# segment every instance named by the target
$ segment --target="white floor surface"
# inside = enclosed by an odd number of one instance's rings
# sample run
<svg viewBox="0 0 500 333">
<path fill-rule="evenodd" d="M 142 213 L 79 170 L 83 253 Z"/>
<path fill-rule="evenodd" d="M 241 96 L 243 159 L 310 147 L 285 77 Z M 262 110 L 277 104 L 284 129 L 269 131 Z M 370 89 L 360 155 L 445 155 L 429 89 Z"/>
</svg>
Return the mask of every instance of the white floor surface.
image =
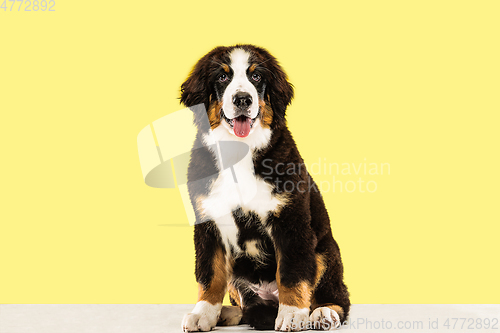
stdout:
<svg viewBox="0 0 500 333">
<path fill-rule="evenodd" d="M 181 321 L 184 314 L 190 312 L 194 305 L 154 304 L 121 304 L 117 305 L 109 304 L 104 305 L 90 304 L 52 304 L 48 305 L 38 304 L 34 305 L 18 304 L 0 304 L 0 333 L 160 333 L 181 332 Z M 500 305 L 399 305 L 395 304 L 385 305 L 371 305 L 356 304 L 351 306 L 350 323 L 342 327 L 342 331 L 363 332 L 500 332 Z M 234 327 L 216 327 L 214 331 L 223 333 L 253 331 L 247 324 Z"/>
</svg>

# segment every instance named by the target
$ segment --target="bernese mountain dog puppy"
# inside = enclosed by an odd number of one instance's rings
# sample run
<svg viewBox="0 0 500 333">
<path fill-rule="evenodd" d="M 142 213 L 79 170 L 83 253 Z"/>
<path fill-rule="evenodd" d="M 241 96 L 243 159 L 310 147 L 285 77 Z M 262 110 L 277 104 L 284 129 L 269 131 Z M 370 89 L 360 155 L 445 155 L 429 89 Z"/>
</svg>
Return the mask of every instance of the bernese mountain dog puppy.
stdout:
<svg viewBox="0 0 500 333">
<path fill-rule="evenodd" d="M 285 120 L 285 112 L 293 97 L 293 88 L 276 59 L 265 49 L 251 45 L 236 45 L 228 47 L 217 47 L 200 59 L 181 88 L 181 102 L 193 111 L 197 133 L 188 168 L 188 189 L 196 218 L 194 233 L 196 260 L 195 274 L 198 285 L 198 301 L 193 310 L 183 318 L 182 327 L 184 332 L 209 331 L 217 325 L 236 325 L 245 322 L 256 329 L 274 329 L 278 331 L 297 331 L 309 329 L 337 329 L 347 317 L 350 307 L 349 294 L 343 280 L 343 267 L 339 248 L 332 235 L 329 218 L 321 194 L 305 167 Z M 218 142 L 233 142 L 244 143 L 231 155 L 242 153 L 231 167 L 225 167 Z M 221 306 L 227 291 L 233 306 Z"/>
</svg>

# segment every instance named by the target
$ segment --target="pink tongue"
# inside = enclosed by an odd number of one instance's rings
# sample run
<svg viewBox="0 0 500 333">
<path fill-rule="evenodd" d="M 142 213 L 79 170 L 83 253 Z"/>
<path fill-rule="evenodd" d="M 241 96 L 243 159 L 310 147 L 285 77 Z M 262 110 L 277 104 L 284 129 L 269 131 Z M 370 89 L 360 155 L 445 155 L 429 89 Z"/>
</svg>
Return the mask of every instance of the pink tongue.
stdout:
<svg viewBox="0 0 500 333">
<path fill-rule="evenodd" d="M 244 137 L 248 136 L 249 133 L 251 128 L 251 118 L 244 116 L 240 116 L 234 119 L 234 124 L 233 126 L 235 135 L 239 137 Z"/>
</svg>

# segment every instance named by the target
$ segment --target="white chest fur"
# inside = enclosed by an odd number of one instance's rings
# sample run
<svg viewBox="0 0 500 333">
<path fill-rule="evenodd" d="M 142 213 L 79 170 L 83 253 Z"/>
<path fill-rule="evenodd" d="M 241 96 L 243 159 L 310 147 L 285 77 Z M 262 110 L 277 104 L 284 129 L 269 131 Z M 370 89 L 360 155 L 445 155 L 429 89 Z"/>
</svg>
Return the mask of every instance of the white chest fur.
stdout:
<svg viewBox="0 0 500 333">
<path fill-rule="evenodd" d="M 233 218 L 232 211 L 240 207 L 245 212 L 252 211 L 258 215 L 263 222 L 269 213 L 279 209 L 283 202 L 279 197 L 272 194 L 273 186 L 255 175 L 253 166 L 252 153 L 253 150 L 267 144 L 271 134 L 259 125 L 255 130 L 248 138 L 252 137 L 252 141 L 242 141 L 248 144 L 250 148 L 247 154 L 237 163 L 231 168 L 221 170 L 219 163 L 219 174 L 216 180 L 212 184 L 209 194 L 202 202 L 203 212 L 206 217 L 215 221 L 221 233 L 221 235 L 226 247 L 232 244 L 235 250 L 239 250 L 237 244 L 238 230 Z M 224 127 L 220 126 L 209 135 L 204 138 L 205 144 L 212 144 L 221 141 L 233 141 L 241 139 L 230 134 Z M 214 152 L 215 156 L 219 156 L 217 152 Z"/>
</svg>

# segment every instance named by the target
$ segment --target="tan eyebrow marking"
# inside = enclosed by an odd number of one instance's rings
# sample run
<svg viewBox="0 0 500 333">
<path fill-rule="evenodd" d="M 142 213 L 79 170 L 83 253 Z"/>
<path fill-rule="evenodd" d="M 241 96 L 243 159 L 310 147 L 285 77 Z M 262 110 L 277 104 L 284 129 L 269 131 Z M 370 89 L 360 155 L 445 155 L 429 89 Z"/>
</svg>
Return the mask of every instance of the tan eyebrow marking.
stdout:
<svg viewBox="0 0 500 333">
<path fill-rule="evenodd" d="M 229 73 L 230 70 L 228 65 L 226 64 L 222 64 L 222 66 L 225 72 Z"/>
<path fill-rule="evenodd" d="M 258 65 L 259 64 L 255 63 L 254 64 L 253 63 L 249 69 L 249 72 L 253 72 L 256 68 Z"/>
</svg>

